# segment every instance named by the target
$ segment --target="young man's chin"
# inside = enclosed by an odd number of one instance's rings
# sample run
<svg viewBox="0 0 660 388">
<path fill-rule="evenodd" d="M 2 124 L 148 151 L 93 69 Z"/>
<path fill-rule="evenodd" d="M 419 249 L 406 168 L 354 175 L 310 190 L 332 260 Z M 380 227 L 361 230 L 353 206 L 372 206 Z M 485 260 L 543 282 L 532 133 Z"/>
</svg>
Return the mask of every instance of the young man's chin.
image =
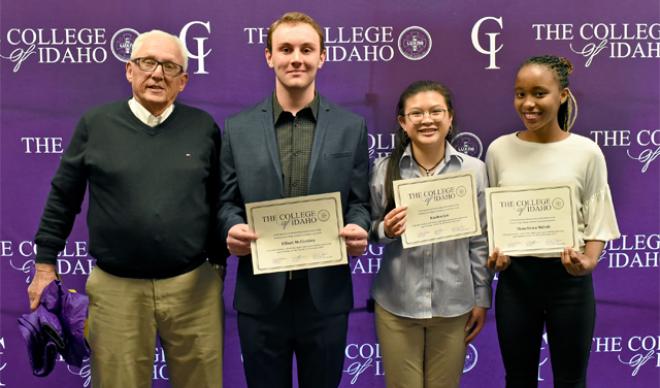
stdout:
<svg viewBox="0 0 660 388">
<path fill-rule="evenodd" d="M 295 89 L 304 89 L 310 86 L 312 82 L 310 82 L 310 80 L 298 78 L 293 78 L 295 79 L 290 79 L 285 81 L 284 85 L 286 88 Z"/>
</svg>

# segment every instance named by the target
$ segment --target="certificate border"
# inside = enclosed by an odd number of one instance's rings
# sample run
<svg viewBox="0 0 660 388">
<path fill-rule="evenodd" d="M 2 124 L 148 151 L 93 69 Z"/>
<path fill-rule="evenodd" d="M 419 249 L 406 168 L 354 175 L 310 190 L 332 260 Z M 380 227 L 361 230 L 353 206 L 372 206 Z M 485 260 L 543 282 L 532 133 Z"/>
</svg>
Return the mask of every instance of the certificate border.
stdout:
<svg viewBox="0 0 660 388">
<path fill-rule="evenodd" d="M 404 232 L 401 236 L 402 244 L 404 248 L 410 248 L 428 244 L 441 242 L 470 237 L 478 235 L 482 233 L 480 221 L 479 217 L 478 196 L 476 184 L 476 177 L 473 171 L 461 171 L 461 172 L 442 174 L 430 177 L 426 177 L 398 180 L 394 188 L 395 202 L 401 203 L 400 191 L 397 188 L 416 184 L 421 181 L 429 182 L 467 177 L 472 188 L 472 206 L 477 211 L 473 213 L 475 229 L 472 230 L 445 236 L 441 238 L 431 238 L 409 242 Z"/>
<path fill-rule="evenodd" d="M 571 244 L 574 248 L 577 247 L 577 222 L 576 218 L 577 216 L 573 194 L 574 188 L 572 184 L 557 184 L 553 185 L 516 186 L 495 187 L 486 189 L 487 216 L 488 228 L 489 254 L 493 252 L 495 247 L 494 237 L 495 235 L 495 227 L 492 200 L 493 194 L 505 193 L 509 192 L 536 191 L 567 188 L 569 190 L 570 214 L 572 229 L 571 237 L 572 239 Z M 549 254 L 554 252 L 549 252 L 552 248 L 539 248 L 535 249 L 525 248 L 520 249 L 508 250 L 502 252 L 508 255 L 516 255 L 520 256 L 538 254 Z M 564 248 L 563 246 L 559 250 L 560 253 Z"/>
<path fill-rule="evenodd" d="M 257 202 L 246 204 L 246 213 L 248 220 L 248 225 L 254 225 L 254 210 L 281 205 L 294 205 L 300 203 L 310 203 L 310 202 L 330 200 L 334 203 L 337 222 L 337 231 L 339 232 L 343 226 L 343 217 L 340 192 L 332 192 L 334 193 L 319 194 L 297 197 Z M 258 254 L 258 239 L 252 242 L 252 255 L 253 275 L 282 272 L 289 270 L 293 270 L 304 269 L 294 265 L 284 265 L 266 268 L 259 265 Z M 307 269 L 346 264 L 348 263 L 348 257 L 343 237 L 337 236 L 340 242 L 338 255 L 339 259 L 331 261 L 305 262 L 304 267 Z"/>
</svg>

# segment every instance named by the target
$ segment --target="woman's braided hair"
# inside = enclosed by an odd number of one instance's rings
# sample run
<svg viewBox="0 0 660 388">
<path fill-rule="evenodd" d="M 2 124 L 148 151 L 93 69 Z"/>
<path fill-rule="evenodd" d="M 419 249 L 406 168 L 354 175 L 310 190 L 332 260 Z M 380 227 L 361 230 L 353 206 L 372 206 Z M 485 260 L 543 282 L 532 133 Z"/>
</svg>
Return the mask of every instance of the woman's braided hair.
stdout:
<svg viewBox="0 0 660 388">
<path fill-rule="evenodd" d="M 568 98 L 560 107 L 558 113 L 558 122 L 563 131 L 569 132 L 573 126 L 576 120 L 578 112 L 578 107 L 577 102 L 573 94 L 569 88 L 569 81 L 568 76 L 573 72 L 573 66 L 569 60 L 563 57 L 551 55 L 545 55 L 541 56 L 536 56 L 528 58 L 521 66 L 521 68 L 527 65 L 534 64 L 546 66 L 554 72 L 561 88 L 562 89 L 567 89 L 568 93 Z"/>
</svg>

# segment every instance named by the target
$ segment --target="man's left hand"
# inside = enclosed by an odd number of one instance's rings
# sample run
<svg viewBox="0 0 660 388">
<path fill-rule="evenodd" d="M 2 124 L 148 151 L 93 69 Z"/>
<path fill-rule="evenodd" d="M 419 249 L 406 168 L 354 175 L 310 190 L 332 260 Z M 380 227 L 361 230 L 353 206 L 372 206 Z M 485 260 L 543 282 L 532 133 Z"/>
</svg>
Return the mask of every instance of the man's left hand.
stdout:
<svg viewBox="0 0 660 388">
<path fill-rule="evenodd" d="M 361 256 L 366 250 L 368 243 L 367 239 L 368 235 L 367 231 L 361 227 L 355 224 L 347 224 L 340 232 L 340 236 L 344 237 L 346 243 L 348 254 L 352 256 Z"/>
<path fill-rule="evenodd" d="M 55 265 L 49 264 L 37 263 L 35 266 L 35 274 L 27 290 L 29 299 L 30 308 L 32 311 L 36 310 L 39 305 L 43 291 L 50 283 L 58 278 Z"/>
</svg>

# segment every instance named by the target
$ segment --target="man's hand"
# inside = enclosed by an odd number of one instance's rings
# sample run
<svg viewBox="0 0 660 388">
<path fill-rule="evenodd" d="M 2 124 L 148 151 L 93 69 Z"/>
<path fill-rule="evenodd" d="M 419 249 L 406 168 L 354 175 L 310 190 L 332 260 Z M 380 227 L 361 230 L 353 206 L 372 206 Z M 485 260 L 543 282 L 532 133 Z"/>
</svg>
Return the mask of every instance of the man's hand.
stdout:
<svg viewBox="0 0 660 388">
<path fill-rule="evenodd" d="M 227 247 L 230 253 L 235 256 L 245 256 L 251 254 L 251 242 L 257 240 L 257 235 L 251 230 L 247 224 L 236 224 L 228 230 Z"/>
<path fill-rule="evenodd" d="M 367 231 L 361 227 L 355 224 L 347 224 L 340 232 L 340 236 L 344 237 L 346 243 L 347 249 L 348 254 L 352 256 L 359 256 L 363 254 L 366 250 L 368 243 L 367 239 L 368 235 Z"/>
<path fill-rule="evenodd" d="M 58 278 L 55 265 L 49 264 L 35 264 L 35 273 L 32 281 L 27 290 L 29 298 L 30 308 L 33 312 L 38 307 L 43 290 L 54 280 Z"/>
</svg>

